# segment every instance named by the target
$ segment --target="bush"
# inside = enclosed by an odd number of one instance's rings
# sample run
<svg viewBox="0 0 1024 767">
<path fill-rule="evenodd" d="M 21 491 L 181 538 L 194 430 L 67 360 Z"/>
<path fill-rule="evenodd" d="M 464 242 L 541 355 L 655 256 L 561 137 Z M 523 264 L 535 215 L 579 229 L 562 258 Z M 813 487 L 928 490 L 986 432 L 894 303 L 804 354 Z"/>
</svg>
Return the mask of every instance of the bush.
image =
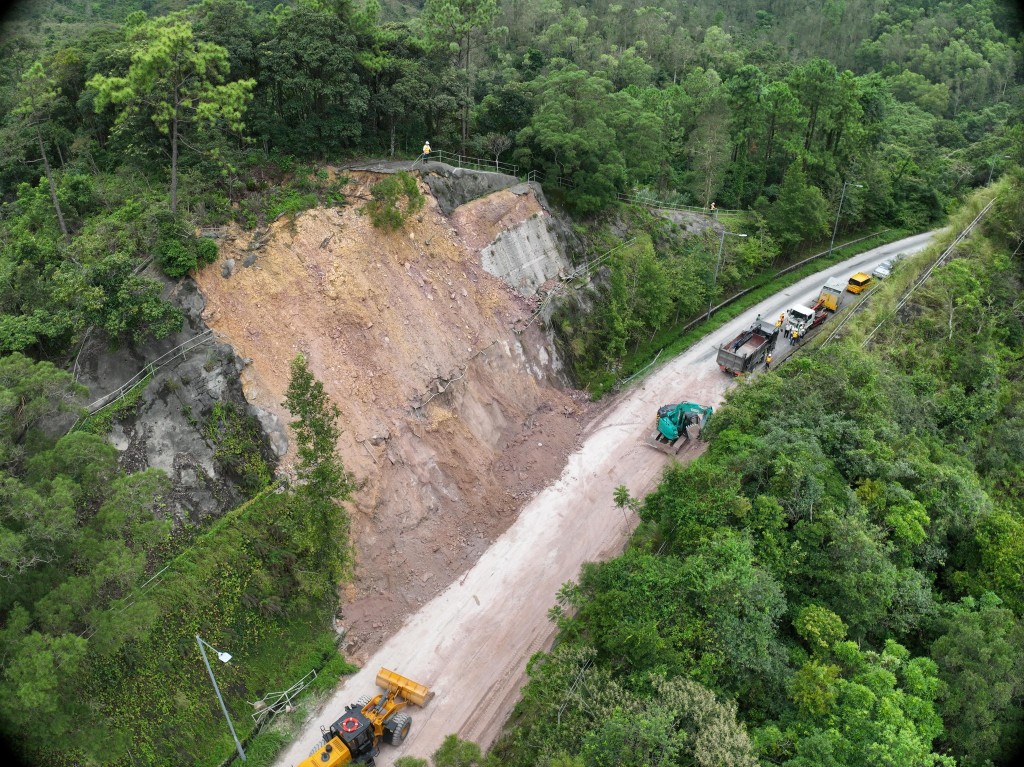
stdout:
<svg viewBox="0 0 1024 767">
<path fill-rule="evenodd" d="M 390 230 L 400 229 L 408 216 L 423 208 L 424 200 L 415 178 L 407 173 L 401 172 L 374 185 L 371 189 L 373 200 L 367 204 L 366 208 L 375 227 Z M 405 201 L 403 206 L 401 199 L 404 195 Z"/>
<path fill-rule="evenodd" d="M 158 260 L 161 267 L 166 274 L 173 278 L 180 278 L 196 268 L 197 264 L 196 254 L 192 252 L 179 240 L 162 240 L 158 245 Z"/>
<path fill-rule="evenodd" d="M 175 238 L 164 236 L 158 241 L 158 261 L 165 274 L 173 278 L 179 278 L 198 268 L 211 264 L 216 261 L 219 254 L 218 246 L 213 240 L 206 238 L 198 238 L 188 235 L 184 237 Z"/>
<path fill-rule="evenodd" d="M 206 238 L 199 238 L 196 249 L 197 251 L 197 262 L 198 266 L 205 266 L 213 263 L 217 260 L 219 253 L 219 249 L 217 245 L 213 240 Z"/>
</svg>

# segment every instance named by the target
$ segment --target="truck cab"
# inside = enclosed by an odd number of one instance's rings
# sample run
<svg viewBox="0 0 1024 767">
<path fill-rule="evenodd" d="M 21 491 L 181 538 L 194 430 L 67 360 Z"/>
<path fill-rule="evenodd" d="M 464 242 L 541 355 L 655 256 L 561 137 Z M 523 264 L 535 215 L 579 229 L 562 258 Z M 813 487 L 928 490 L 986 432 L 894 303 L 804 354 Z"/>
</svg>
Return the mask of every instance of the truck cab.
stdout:
<svg viewBox="0 0 1024 767">
<path fill-rule="evenodd" d="M 815 313 L 812 308 L 802 305 L 796 305 L 788 311 L 788 319 L 791 325 L 802 335 L 811 327 L 814 319 Z"/>
</svg>

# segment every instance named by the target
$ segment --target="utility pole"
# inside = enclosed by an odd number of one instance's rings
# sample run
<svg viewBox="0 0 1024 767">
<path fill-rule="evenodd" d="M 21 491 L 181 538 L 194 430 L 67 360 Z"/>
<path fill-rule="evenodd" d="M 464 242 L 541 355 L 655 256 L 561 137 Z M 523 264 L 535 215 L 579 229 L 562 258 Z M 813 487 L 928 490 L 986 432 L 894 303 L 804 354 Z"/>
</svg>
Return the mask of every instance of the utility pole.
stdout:
<svg viewBox="0 0 1024 767">
<path fill-rule="evenodd" d="M 720 247 L 718 253 L 712 286 L 709 298 L 709 305 L 706 320 L 710 319 L 712 311 L 712 307 L 714 299 L 714 293 L 723 253 L 725 237 L 727 234 L 740 237 L 747 237 L 747 234 L 743 234 L 728 232 L 723 228 L 720 241 Z"/>
<path fill-rule="evenodd" d="M 838 210 L 828 253 L 828 258 L 832 254 L 834 242 L 837 230 L 842 207 L 845 196 L 845 191 L 847 187 L 852 182 L 846 181 L 843 186 Z M 853 183 L 852 185 L 859 188 L 863 188 L 863 185 L 858 183 Z"/>
<path fill-rule="evenodd" d="M 195 636 L 205 665 L 211 679 L 216 694 L 234 740 L 241 760 L 245 763 L 246 759 L 244 751 L 235 731 L 227 709 L 222 697 L 204 648 L 205 645 L 215 652 L 222 662 L 227 663 L 232 657 L 229 653 L 217 651 L 213 646 L 208 644 L 198 635 Z"/>
</svg>

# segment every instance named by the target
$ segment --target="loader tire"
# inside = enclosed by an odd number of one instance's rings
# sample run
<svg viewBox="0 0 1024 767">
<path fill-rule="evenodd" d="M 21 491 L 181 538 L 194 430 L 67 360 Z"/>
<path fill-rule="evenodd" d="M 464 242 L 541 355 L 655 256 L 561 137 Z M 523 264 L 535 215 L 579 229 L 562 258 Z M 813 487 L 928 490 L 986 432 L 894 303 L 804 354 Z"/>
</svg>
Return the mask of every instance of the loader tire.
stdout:
<svg viewBox="0 0 1024 767">
<path fill-rule="evenodd" d="M 406 739 L 410 731 L 412 722 L 412 717 L 408 714 L 404 712 L 398 712 L 388 719 L 384 724 L 384 738 L 387 743 L 393 746 L 398 746 Z"/>
<path fill-rule="evenodd" d="M 364 706 L 372 700 L 372 696 L 364 695 L 357 698 L 356 701 L 350 706 L 353 708 L 361 711 Z"/>
</svg>

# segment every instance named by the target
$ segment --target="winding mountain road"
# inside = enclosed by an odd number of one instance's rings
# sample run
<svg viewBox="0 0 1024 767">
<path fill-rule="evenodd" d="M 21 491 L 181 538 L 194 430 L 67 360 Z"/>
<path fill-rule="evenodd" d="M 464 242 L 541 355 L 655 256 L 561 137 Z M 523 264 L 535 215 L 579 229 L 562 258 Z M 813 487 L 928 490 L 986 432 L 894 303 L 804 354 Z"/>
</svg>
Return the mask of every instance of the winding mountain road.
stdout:
<svg viewBox="0 0 1024 767">
<path fill-rule="evenodd" d="M 876 263 L 898 252 L 915 253 L 930 244 L 934 231 L 867 251 L 805 279 L 743 313 L 611 400 L 590 426 L 580 449 L 570 456 L 560 478 L 531 500 L 521 511 L 515 523 L 459 579 L 408 619 L 402 630 L 390 638 L 359 672 L 346 679 L 320 710 L 305 723 L 299 737 L 274 763 L 279 767 L 295 766 L 321 745 L 320 728 L 336 720 L 348 702 L 375 691 L 375 674 L 382 665 L 431 687 L 437 695 L 424 709 L 411 708 L 414 724 L 408 741 L 398 748 L 384 746 L 376 760 L 379 767 L 389 767 L 404 753 L 428 758 L 450 732 L 488 748 L 499 735 L 525 681 L 525 664 L 534 652 L 550 648 L 555 633 L 546 615 L 563 583 L 577 578 L 582 563 L 610 558 L 620 552 L 637 519 L 614 506 L 613 489 L 624 484 L 635 497 L 651 492 L 670 458 L 643 445 L 658 406 L 685 399 L 718 407 L 735 380 L 721 372 L 715 363 L 716 349 L 752 323 L 757 314 L 772 318 L 797 303 L 812 304 L 825 278 L 872 270 Z M 679 459 L 690 460 L 703 450 L 699 444 L 685 448 Z"/>
</svg>

